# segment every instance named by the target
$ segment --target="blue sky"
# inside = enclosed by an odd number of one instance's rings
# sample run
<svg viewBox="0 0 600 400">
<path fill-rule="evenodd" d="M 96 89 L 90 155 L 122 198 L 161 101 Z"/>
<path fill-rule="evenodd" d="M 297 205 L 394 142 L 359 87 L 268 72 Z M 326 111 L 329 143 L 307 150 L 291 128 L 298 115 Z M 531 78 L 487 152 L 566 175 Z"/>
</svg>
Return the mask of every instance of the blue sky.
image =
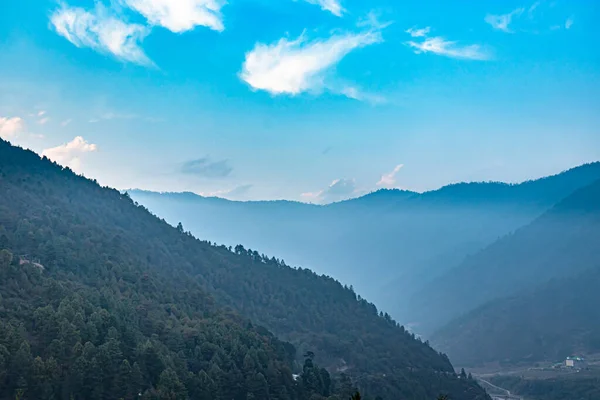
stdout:
<svg viewBox="0 0 600 400">
<path fill-rule="evenodd" d="M 134 187 L 162 191 L 189 191 L 238 199 L 291 199 L 315 202 L 335 201 L 387 186 L 423 191 L 456 181 L 486 180 L 519 181 L 556 172 L 586 162 L 600 160 L 600 26 L 600 5 L 595 1 L 544 1 L 284 0 L 139 0 L 87 1 L 5 0 L 0 3 L 0 135 L 14 143 L 28 147 L 103 183 L 121 189 Z"/>
</svg>

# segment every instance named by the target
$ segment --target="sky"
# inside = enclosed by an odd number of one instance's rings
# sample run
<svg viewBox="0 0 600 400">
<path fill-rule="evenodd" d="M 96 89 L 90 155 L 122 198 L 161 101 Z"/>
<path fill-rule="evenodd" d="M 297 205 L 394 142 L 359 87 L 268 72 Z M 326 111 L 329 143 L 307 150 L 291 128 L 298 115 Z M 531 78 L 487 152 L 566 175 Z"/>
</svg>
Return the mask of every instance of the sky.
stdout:
<svg viewBox="0 0 600 400">
<path fill-rule="evenodd" d="M 589 0 L 496 1 L 396 0 L 64 0 L 0 0 L 0 137 L 30 149 L 101 183 L 118 189 L 139 188 L 157 191 L 188 191 L 240 200 L 285 199 L 322 203 L 354 197 L 383 187 L 423 191 L 462 181 L 494 181 L 517 182 L 556 173 L 583 163 L 600 160 L 600 3 Z"/>
</svg>

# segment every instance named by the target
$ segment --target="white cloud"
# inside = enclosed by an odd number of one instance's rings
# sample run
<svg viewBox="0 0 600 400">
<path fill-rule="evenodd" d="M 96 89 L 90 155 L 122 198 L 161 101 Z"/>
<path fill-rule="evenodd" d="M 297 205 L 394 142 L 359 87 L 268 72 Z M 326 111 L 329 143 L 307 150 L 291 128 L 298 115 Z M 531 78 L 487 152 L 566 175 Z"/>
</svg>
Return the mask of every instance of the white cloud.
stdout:
<svg viewBox="0 0 600 400">
<path fill-rule="evenodd" d="M 541 1 L 536 1 L 529 7 L 528 12 L 530 16 L 531 17 L 534 11 L 541 5 Z"/>
<path fill-rule="evenodd" d="M 489 14 L 485 16 L 485 21 L 495 29 L 508 33 L 513 33 L 516 31 L 510 26 L 519 23 L 518 31 L 523 33 L 538 34 L 542 31 L 539 27 L 540 25 L 540 19 L 542 24 L 553 23 L 546 28 L 551 31 L 555 31 L 564 28 L 568 30 L 572 25 L 573 21 L 572 17 L 567 18 L 565 22 L 558 22 L 553 18 L 550 20 L 544 17 L 551 13 L 545 11 L 555 6 L 555 2 L 547 2 L 543 0 L 538 0 L 533 3 L 527 8 L 523 7 L 517 8 L 509 13 L 500 15 Z"/>
<path fill-rule="evenodd" d="M 431 29 L 430 27 L 426 27 L 421 29 L 413 28 L 409 28 L 408 30 L 404 31 L 409 34 L 413 37 L 423 37 L 427 36 Z"/>
<path fill-rule="evenodd" d="M 316 192 L 307 192 L 301 193 L 301 197 L 309 201 L 313 200 L 314 199 L 318 199 L 323 192 L 324 191 L 320 191 Z"/>
<path fill-rule="evenodd" d="M 65 121 L 61 122 L 61 126 L 64 127 L 65 127 L 71 123 L 72 121 L 72 119 L 66 119 L 68 120 L 63 120 Z"/>
<path fill-rule="evenodd" d="M 41 110 L 43 111 L 39 111 L 37 115 L 39 116 L 37 117 L 41 117 L 45 115 L 46 113 L 46 111 L 45 111 Z"/>
<path fill-rule="evenodd" d="M 159 25 L 168 29 L 173 32 L 180 33 L 194 29 L 197 26 L 204 26 L 216 31 L 224 31 L 224 26 L 221 12 L 221 8 L 226 4 L 226 0 L 124 0 L 124 3 L 141 14 L 153 25 Z"/>
<path fill-rule="evenodd" d="M 381 34 L 373 29 L 369 31 L 357 34 L 352 33 L 337 35 L 324 39 L 308 41 L 303 33 L 297 40 L 281 39 L 277 42 L 269 45 L 260 43 L 256 44 L 253 50 L 247 53 L 240 77 L 252 87 L 257 90 L 263 90 L 275 95 L 284 94 L 295 95 L 306 92 L 318 93 L 326 89 L 341 93 L 343 89 L 335 89 L 324 80 L 327 72 L 353 50 L 382 41 Z"/>
<path fill-rule="evenodd" d="M 63 5 L 50 16 L 51 23 L 58 34 L 64 37 L 77 47 L 88 47 L 105 54 L 112 54 L 117 59 L 142 65 L 152 65 L 152 61 L 148 58 L 139 44 L 149 32 L 149 28 L 136 24 L 130 24 L 114 16 L 98 2 L 94 11 L 87 11 L 82 8 Z"/>
<path fill-rule="evenodd" d="M 360 101 L 364 101 L 375 105 L 378 104 L 386 103 L 386 98 L 380 95 L 365 92 L 360 89 L 353 86 L 345 86 L 340 88 L 339 92 L 349 98 Z"/>
<path fill-rule="evenodd" d="M 324 11 L 328 11 L 339 17 L 343 16 L 344 10 L 339 0 L 304 0 L 307 2 L 312 4 L 319 5 Z"/>
<path fill-rule="evenodd" d="M 565 29 L 567 29 L 567 30 L 571 28 L 574 22 L 574 18 L 572 17 L 570 17 L 566 20 L 565 25 Z"/>
<path fill-rule="evenodd" d="M 67 166 L 76 172 L 80 172 L 81 164 L 81 156 L 87 153 L 97 151 L 97 145 L 88 143 L 83 137 L 77 136 L 71 141 L 65 144 L 43 150 L 42 155 L 64 166 Z"/>
<path fill-rule="evenodd" d="M 42 118 L 37 122 L 41 125 L 45 125 L 49 120 L 49 118 L 48 117 L 44 117 Z"/>
<path fill-rule="evenodd" d="M 405 166 L 403 164 L 399 164 L 389 173 L 382 175 L 380 179 L 377 183 L 377 186 L 393 186 L 396 182 L 396 177 L 397 173 Z"/>
<path fill-rule="evenodd" d="M 491 58 L 491 54 L 480 46 L 476 44 L 470 45 L 460 45 L 455 41 L 449 41 L 441 37 L 430 37 L 421 42 L 410 41 L 406 43 L 411 47 L 415 49 L 415 53 L 431 53 L 452 58 L 476 60 L 488 60 Z"/>
<path fill-rule="evenodd" d="M 500 15 L 496 15 L 490 14 L 486 15 L 485 21 L 495 29 L 500 30 L 507 33 L 512 33 L 509 26 L 513 18 L 519 16 L 524 12 L 524 8 L 517 8 L 509 13 Z M 539 4 L 534 4 L 530 10 L 531 14 Z"/>
<path fill-rule="evenodd" d="M 247 184 L 245 185 L 241 185 L 229 190 L 221 190 L 205 192 L 200 192 L 200 195 L 207 197 L 216 197 L 236 199 L 237 198 L 244 197 L 247 193 L 247 192 L 251 190 L 253 186 L 252 184 Z"/>
<path fill-rule="evenodd" d="M 354 179 L 336 179 L 326 188 L 317 192 L 310 192 L 302 193 L 301 197 L 308 201 L 325 202 L 333 202 L 346 199 L 357 193 L 356 183 Z"/>
<path fill-rule="evenodd" d="M 0 117 L 0 138 L 5 139 L 9 139 L 15 137 L 24 130 L 24 121 L 19 117 L 14 117 L 10 118 L 4 117 Z"/>
</svg>

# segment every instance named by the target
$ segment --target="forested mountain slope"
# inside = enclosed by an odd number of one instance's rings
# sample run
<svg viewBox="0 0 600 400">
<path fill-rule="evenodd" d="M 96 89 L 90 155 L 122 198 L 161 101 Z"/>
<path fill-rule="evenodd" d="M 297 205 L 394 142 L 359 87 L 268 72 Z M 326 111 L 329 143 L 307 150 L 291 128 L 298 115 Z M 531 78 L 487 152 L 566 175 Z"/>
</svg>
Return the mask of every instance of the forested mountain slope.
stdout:
<svg viewBox="0 0 600 400">
<path fill-rule="evenodd" d="M 29 384 L 11 366 L 33 358 L 30 374 L 50 375 L 49 381 L 79 389 L 81 398 L 112 398 L 111 385 L 117 386 L 117 370 L 134 386 L 121 389 L 129 394 L 140 385 L 132 383 L 125 359 L 149 398 L 160 398 L 160 391 L 180 393 L 177 398 L 245 398 L 303 399 L 307 390 L 325 395 L 323 374 L 311 373 L 300 388 L 289 381 L 291 348 L 260 329 L 247 327 L 241 319 L 220 309 L 227 306 L 292 343 L 301 351 L 314 351 L 317 362 L 328 367 L 333 374 L 343 370 L 367 396 L 389 399 L 430 399 L 445 391 L 455 400 L 488 398 L 475 383 L 457 377 L 448 359 L 412 336 L 390 318 L 334 280 L 300 269 L 293 269 L 278 261 L 238 246 L 235 250 L 203 242 L 151 215 L 144 207 L 136 206 L 128 196 L 99 185 L 32 153 L 0 141 L 0 246 L 31 261 L 39 262 L 44 269 L 14 261 L 4 252 L 1 320 L 5 328 L 0 339 L 0 365 L 4 365 L 0 379 L 7 379 L 1 388 L 19 389 Z M 75 391 L 43 386 L 52 393 L 60 389 L 64 399 Z M 110 376 L 99 385 L 93 380 Z"/>
<path fill-rule="evenodd" d="M 538 361 L 550 361 L 561 362 L 568 356 L 600 353 L 600 284 L 600 259 L 596 259 L 597 268 L 587 271 L 576 277 L 556 279 L 535 289 L 513 297 L 495 300 L 453 321 L 436 333 L 432 339 L 434 343 L 449 354 L 455 362 L 463 366 L 497 362 L 512 363 L 530 363 Z"/>
<path fill-rule="evenodd" d="M 281 201 L 271 202 L 237 202 L 198 196 L 191 193 L 180 194 L 131 191 L 131 197 L 174 225 L 181 222 L 197 236 L 232 245 L 240 243 L 284 258 L 288 263 L 304 266 L 336 278 L 344 283 L 354 285 L 356 290 L 404 322 L 422 322 L 422 310 L 408 307 L 408 299 L 434 278 L 459 265 L 468 254 L 474 254 L 499 238 L 527 224 L 574 191 L 600 178 L 600 162 L 581 166 L 554 176 L 514 185 L 499 183 L 483 183 L 457 184 L 421 194 L 397 190 L 383 190 L 355 199 L 324 206 Z"/>
<path fill-rule="evenodd" d="M 600 180 L 592 184 L 575 192 L 532 223 L 501 239 L 479 253 L 466 259 L 460 267 L 452 270 L 426 287 L 414 304 L 432 320 L 439 322 L 444 320 L 448 321 L 491 300 L 517 294 L 544 283 L 553 278 L 572 276 L 600 265 Z"/>
</svg>

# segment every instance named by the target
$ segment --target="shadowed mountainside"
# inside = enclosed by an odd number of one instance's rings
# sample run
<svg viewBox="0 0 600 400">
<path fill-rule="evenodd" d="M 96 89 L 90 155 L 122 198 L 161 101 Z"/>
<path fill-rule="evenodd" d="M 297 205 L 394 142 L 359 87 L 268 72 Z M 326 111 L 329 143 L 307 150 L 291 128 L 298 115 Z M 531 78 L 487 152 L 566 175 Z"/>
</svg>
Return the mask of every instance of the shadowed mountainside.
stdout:
<svg viewBox="0 0 600 400">
<path fill-rule="evenodd" d="M 597 266 L 600 259 L 600 248 L 598 240 L 600 236 L 600 180 L 575 192 L 530 224 L 499 240 L 477 254 L 466 259 L 461 265 L 426 286 L 412 304 L 437 323 L 446 322 L 493 299 L 514 295 L 544 283 L 553 278 L 572 276 Z"/>
<path fill-rule="evenodd" d="M 402 321 L 420 324 L 419 333 L 429 333 L 438 325 L 418 307 L 420 302 L 408 300 L 428 296 L 422 290 L 428 283 L 459 265 L 468 255 L 476 253 L 499 238 L 529 223 L 566 196 L 600 178 L 600 162 L 581 166 L 554 176 L 513 185 L 501 183 L 465 183 L 452 185 L 421 194 L 397 190 L 383 190 L 355 199 L 323 206 L 283 201 L 261 202 L 237 202 L 213 198 L 206 198 L 190 193 L 156 193 L 133 190 L 131 197 L 174 225 L 181 221 L 197 236 L 234 246 L 240 243 L 283 258 L 289 263 L 302 265 L 352 285 L 361 293 Z"/>
<path fill-rule="evenodd" d="M 124 359 L 131 365 L 138 364 L 144 390 L 184 391 L 189 394 L 206 386 L 206 374 L 215 384 L 207 398 L 245 398 L 252 391 L 254 398 L 264 398 L 265 384 L 274 399 L 294 398 L 296 384 L 287 380 L 294 365 L 285 346 L 262 328 L 245 327 L 244 317 L 293 343 L 300 352 L 314 351 L 316 361 L 328 368 L 336 378 L 342 370 L 368 397 L 430 399 L 445 391 L 458 400 L 487 399 L 485 393 L 475 383 L 456 376 L 448 359 L 412 336 L 388 316 L 333 279 L 302 269 L 295 269 L 278 260 L 238 246 L 234 249 L 203 242 L 159 219 L 118 191 L 101 186 L 32 153 L 0 141 L 0 247 L 42 264 L 44 271 L 28 266 L 19 271 L 19 263 L 9 262 L 2 297 L 1 321 L 11 334 L 0 338 L 0 365 L 10 366 L 17 362 L 14 357 L 41 358 L 40 371 L 52 368 L 53 377 L 80 367 L 98 377 L 109 376 L 112 384 L 115 370 Z M 90 331 L 80 332 L 83 348 L 45 346 L 43 340 L 67 341 L 62 335 L 80 325 L 89 325 Z M 309 376 L 300 389 L 323 395 L 324 377 Z M 0 377 L 10 379 L 11 387 L 22 385 L 20 378 L 9 373 Z M 93 399 L 94 382 L 78 381 Z M 116 355 L 114 359 L 98 352 L 100 347 Z M 77 344 L 77 336 L 70 335 L 67 343 Z M 35 272 L 45 283 L 36 285 Z M 35 323 L 37 314 L 46 324 Z M 216 324 L 212 331 L 203 325 Z M 53 367 L 60 357 L 58 371 Z"/>
</svg>

